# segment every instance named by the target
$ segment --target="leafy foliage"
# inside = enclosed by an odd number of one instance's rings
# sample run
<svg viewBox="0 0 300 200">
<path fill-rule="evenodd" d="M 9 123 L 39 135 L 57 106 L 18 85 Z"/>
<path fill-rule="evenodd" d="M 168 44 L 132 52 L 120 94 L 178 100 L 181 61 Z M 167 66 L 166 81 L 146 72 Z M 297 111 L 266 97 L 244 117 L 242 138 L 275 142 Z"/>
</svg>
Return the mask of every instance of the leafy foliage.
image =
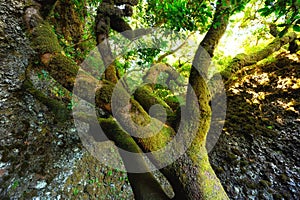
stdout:
<svg viewBox="0 0 300 200">
<path fill-rule="evenodd" d="M 161 26 L 165 28 L 177 31 L 184 30 L 194 31 L 195 30 L 199 30 L 202 32 L 206 31 L 209 24 L 211 20 L 213 11 L 213 6 L 207 1 L 203 1 L 200 3 L 197 1 L 193 1 L 177 0 L 173 1 L 169 0 L 164 1 L 156 0 L 149 0 L 144 11 L 148 14 L 143 16 L 145 21 L 151 26 Z"/>
<path fill-rule="evenodd" d="M 299 13 L 300 1 L 298 0 L 278 0 L 274 1 L 270 0 L 265 0 L 265 6 L 259 10 L 260 14 L 265 17 L 269 16 L 273 14 L 276 18 L 273 22 L 281 21 L 283 22 L 278 25 L 278 27 L 285 27 L 279 34 L 279 36 L 283 36 L 287 31 L 289 27 L 293 27 L 294 31 L 300 32 L 300 11 Z"/>
</svg>

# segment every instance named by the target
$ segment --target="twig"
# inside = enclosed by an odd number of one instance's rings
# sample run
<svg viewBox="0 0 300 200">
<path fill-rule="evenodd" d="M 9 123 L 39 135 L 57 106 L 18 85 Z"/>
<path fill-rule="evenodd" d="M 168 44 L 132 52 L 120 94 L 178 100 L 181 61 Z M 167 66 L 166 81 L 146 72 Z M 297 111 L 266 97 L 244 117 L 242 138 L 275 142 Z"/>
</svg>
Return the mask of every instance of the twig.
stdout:
<svg viewBox="0 0 300 200">
<path fill-rule="evenodd" d="M 166 57 L 170 55 L 175 53 L 176 52 L 184 46 L 188 40 L 195 32 L 192 32 L 186 39 L 182 44 L 175 49 L 171 51 L 167 52 L 159 57 L 155 63 L 159 63 Z"/>
</svg>

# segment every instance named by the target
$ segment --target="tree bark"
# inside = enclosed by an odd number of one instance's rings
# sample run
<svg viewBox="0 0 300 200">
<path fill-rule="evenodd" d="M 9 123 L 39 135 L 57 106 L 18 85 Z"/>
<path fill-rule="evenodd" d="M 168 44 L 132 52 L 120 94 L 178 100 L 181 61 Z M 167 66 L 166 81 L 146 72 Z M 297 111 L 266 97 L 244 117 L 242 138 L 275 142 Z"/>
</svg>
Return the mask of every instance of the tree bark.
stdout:
<svg viewBox="0 0 300 200">
<path fill-rule="evenodd" d="M 201 42 L 200 45 L 201 46 L 208 52 L 211 57 L 213 57 L 213 53 L 218 44 L 226 29 L 229 22 L 229 17 L 230 17 L 232 13 L 229 0 L 228 2 L 227 0 L 226 6 L 223 2 L 223 0 L 218 0 L 216 10 L 214 16 L 213 21 L 210 28 Z"/>
<path fill-rule="evenodd" d="M 73 43 L 74 47 L 77 51 L 81 51 L 81 49 L 79 45 L 78 45 L 82 39 L 84 26 L 84 17 L 86 13 L 86 8 L 84 2 L 82 3 L 82 7 L 79 14 L 79 9 L 76 10 L 74 2 L 70 0 L 63 0 L 65 1 L 58 0 L 53 11 L 54 13 L 52 18 L 50 19 L 54 25 L 56 29 L 57 33 L 63 36 L 65 40 L 71 44 Z"/>
<path fill-rule="evenodd" d="M 143 152 L 142 151 L 130 135 L 120 128 L 119 124 L 113 119 L 108 119 L 98 118 L 99 123 L 102 129 L 110 140 L 115 142 L 115 145 L 121 149 L 130 152 L 135 153 L 135 156 L 123 155 L 123 151 L 119 151 L 125 166 L 129 172 L 134 168 L 139 167 L 140 171 L 150 171 L 148 165 L 142 156 Z M 135 199 L 150 200 L 150 199 L 157 200 L 166 200 L 170 199 L 165 193 L 155 178 L 150 172 L 144 173 L 127 173 L 135 198 Z M 94 118 L 89 116 L 85 113 L 76 113 L 77 118 L 84 122 L 88 123 L 93 126 L 93 121 L 89 120 Z"/>
<path fill-rule="evenodd" d="M 189 84 L 187 98 L 187 111 L 191 117 L 186 123 L 190 125 L 187 130 L 191 127 L 193 127 L 192 123 L 198 121 L 200 122 L 196 129 L 195 138 L 189 148 L 183 156 L 172 164 L 173 167 L 167 167 L 165 174 L 170 180 L 170 182 L 176 183 L 175 188 L 177 199 L 229 199 L 221 184 L 214 172 L 209 162 L 207 152 L 205 147 L 206 143 L 206 137 L 209 129 L 211 113 L 211 109 L 209 105 L 210 97 L 210 93 L 207 85 L 208 81 L 207 76 L 208 68 L 214 51 L 225 31 L 228 24 L 231 13 L 229 1 L 226 6 L 219 0 L 211 27 L 200 44 L 197 50 L 193 61 L 189 79 Z M 182 179 L 179 179 L 172 174 L 185 174 L 185 176 L 178 176 Z M 191 98 L 194 91 L 196 99 Z M 195 113 L 197 109 L 199 105 L 199 113 Z"/>
<path fill-rule="evenodd" d="M 42 52 L 40 56 L 42 59 L 46 54 L 49 59 L 43 59 L 44 69 L 48 71 L 50 75 L 54 77 L 57 81 L 70 91 L 72 92 L 76 75 L 77 75 L 76 84 L 80 85 L 80 91 L 75 91 L 75 95 L 80 93 L 80 97 L 92 103 L 95 101 L 96 105 L 104 109 L 109 112 L 111 112 L 111 96 L 115 85 L 109 82 L 97 80 L 80 69 L 78 75 L 77 73 L 78 68 L 74 62 L 66 57 L 57 52 L 59 43 L 53 43 L 53 37 L 55 34 L 50 30 L 50 26 L 45 23 L 40 25 L 33 33 L 36 36 L 32 38 L 33 44 L 37 44 L 36 40 L 42 41 L 39 37 L 43 37 L 43 43 L 33 47 L 38 50 L 45 46 L 50 45 L 51 47 Z M 138 139 L 138 142 L 144 151 L 148 152 L 152 152 L 164 147 L 170 141 L 175 134 L 174 130 L 170 126 L 163 125 L 163 128 L 158 133 L 154 130 L 148 134 L 156 134 L 152 137 Z M 134 127 L 133 124 L 128 123 L 128 119 L 132 118 L 135 123 L 142 126 L 149 123 L 151 120 L 155 121 L 155 119 L 151 119 L 150 117 L 137 102 L 132 99 L 129 101 L 131 109 L 129 114 L 117 120 L 121 123 L 123 129 L 128 130 L 128 132 L 133 133 L 137 135 L 141 134 L 139 130 Z M 167 171 L 172 172 L 180 171 L 180 169 L 175 169 L 180 166 L 179 160 L 177 164 L 173 164 L 166 170 L 162 170 L 167 176 L 171 182 L 171 184 L 175 189 L 179 182 L 187 188 L 184 192 L 188 192 L 188 199 L 192 199 L 196 196 L 204 193 L 198 190 L 191 189 L 189 185 L 194 178 L 191 176 L 186 180 L 186 174 L 182 173 L 175 174 L 167 173 Z M 202 155 L 200 148 L 196 148 L 198 142 L 193 142 L 195 148 L 188 151 L 187 157 L 198 154 Z M 162 156 L 158 155 L 150 158 L 154 163 L 160 163 L 167 159 Z M 188 129 L 185 133 L 187 137 L 193 128 L 187 120 L 185 123 Z M 125 89 L 121 95 L 125 100 L 120 99 L 121 102 L 125 102 L 126 97 L 130 99 Z M 197 162 L 193 166 L 200 172 L 200 167 Z M 201 183 L 200 179 L 197 180 L 194 185 Z M 61 63 L 57 62 L 60 60 L 64 61 Z M 187 162 L 187 166 L 192 163 Z M 208 121 L 203 120 L 204 124 Z M 189 161 L 193 159 L 185 159 Z"/>
</svg>

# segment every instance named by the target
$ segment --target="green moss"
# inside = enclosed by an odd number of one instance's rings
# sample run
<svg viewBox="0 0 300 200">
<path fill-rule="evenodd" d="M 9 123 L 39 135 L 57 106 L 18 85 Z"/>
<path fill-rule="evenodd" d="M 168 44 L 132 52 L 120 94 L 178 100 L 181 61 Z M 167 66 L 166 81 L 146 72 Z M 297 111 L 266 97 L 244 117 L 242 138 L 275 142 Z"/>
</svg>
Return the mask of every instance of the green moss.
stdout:
<svg viewBox="0 0 300 200">
<path fill-rule="evenodd" d="M 246 124 L 242 126 L 244 126 L 243 130 L 244 129 L 247 133 L 255 133 L 256 131 L 256 127 L 251 124 Z M 247 119 L 250 120 L 250 118 Z"/>
<path fill-rule="evenodd" d="M 247 172 L 247 169 L 243 167 L 241 167 L 241 171 L 243 174 Z"/>
<path fill-rule="evenodd" d="M 33 33 L 32 36 L 32 45 L 35 50 L 40 54 L 51 53 L 58 53 L 62 52 L 62 48 L 60 46 L 57 38 L 52 28 L 47 22 L 40 24 L 39 26 L 35 28 Z"/>
<path fill-rule="evenodd" d="M 47 69 L 53 78 L 54 78 L 67 89 L 71 91 L 73 88 L 74 82 L 79 68 L 73 60 L 61 54 L 56 54 L 51 60 Z"/>
<path fill-rule="evenodd" d="M 271 183 L 269 181 L 265 180 L 261 180 L 259 181 L 260 185 L 262 185 L 264 187 L 270 187 L 271 185 Z"/>
<path fill-rule="evenodd" d="M 167 103 L 153 93 L 151 86 L 147 85 L 137 88 L 134 94 L 134 98 L 139 102 L 146 111 L 148 111 L 153 105 L 158 104 L 162 106 L 166 110 L 167 114 L 167 115 L 171 115 L 173 113 L 172 110 Z"/>
<path fill-rule="evenodd" d="M 54 113 L 57 121 L 59 122 L 63 122 L 70 118 L 70 113 L 66 106 L 62 102 L 48 97 L 40 91 L 34 88 L 33 84 L 28 80 L 25 80 L 23 84 L 23 88 L 31 94 L 37 99 L 41 102 L 48 107 L 48 109 Z"/>
<path fill-rule="evenodd" d="M 281 174 L 280 173 L 279 178 L 282 182 L 287 182 L 289 178 L 285 175 L 287 174 Z"/>
<path fill-rule="evenodd" d="M 179 100 L 175 97 L 173 96 L 168 96 L 165 100 L 165 101 L 172 109 L 173 110 L 175 111 L 179 108 L 180 104 Z"/>
<path fill-rule="evenodd" d="M 141 151 L 131 136 L 129 135 L 121 129 L 120 128 L 116 121 L 112 119 L 99 119 L 99 123 L 101 127 L 104 131 L 107 136 L 107 137 L 115 142 L 117 146 L 127 151 L 133 152 L 136 153 L 141 153 Z"/>
<path fill-rule="evenodd" d="M 156 151 L 166 146 L 167 144 L 175 134 L 175 133 L 170 127 L 164 126 L 159 133 L 155 134 L 156 135 L 152 137 L 139 139 L 139 141 L 143 143 L 144 146 L 147 151 Z"/>
<path fill-rule="evenodd" d="M 281 200 L 283 198 L 281 194 L 277 193 L 273 194 L 273 196 L 274 200 Z"/>
<path fill-rule="evenodd" d="M 48 65 L 56 70 L 58 70 L 59 73 L 64 73 L 69 76 L 71 77 L 75 77 L 76 76 L 79 69 L 79 68 L 75 62 L 72 59 L 65 56 L 61 54 L 58 54 L 52 58 L 50 64 Z"/>
<path fill-rule="evenodd" d="M 228 161 L 233 161 L 237 159 L 238 157 L 234 154 L 230 152 L 227 152 L 227 155 Z"/>
<path fill-rule="evenodd" d="M 231 148 L 231 150 L 235 155 L 242 156 L 242 154 L 239 149 L 235 148 Z"/>
<path fill-rule="evenodd" d="M 214 169 L 214 171 L 218 174 L 224 173 L 224 169 L 220 166 L 215 166 Z"/>
<path fill-rule="evenodd" d="M 107 103 L 111 103 L 112 93 L 113 95 L 114 85 L 112 84 L 105 84 L 105 86 L 104 84 L 102 88 L 101 86 L 101 89 L 96 92 L 100 92 L 98 93 L 96 93 L 96 97 L 101 99 L 102 102 Z"/>
<path fill-rule="evenodd" d="M 243 180 L 244 184 L 250 189 L 256 189 L 257 187 L 257 185 L 253 182 L 249 180 Z"/>
<path fill-rule="evenodd" d="M 217 200 L 225 199 L 229 199 L 221 184 L 219 180 L 215 174 L 209 162 L 209 161 L 205 148 L 202 149 L 204 150 L 198 153 L 201 154 L 201 158 L 197 160 L 197 166 L 199 171 L 198 174 L 198 183 L 201 188 L 201 190 L 203 194 L 204 199 L 219 199 Z"/>
<path fill-rule="evenodd" d="M 134 122 L 139 125 L 141 126 L 145 126 L 151 122 L 151 118 L 150 117 L 139 103 L 133 99 L 130 99 L 130 102 L 132 106 L 131 109 L 131 117 L 133 121 Z"/>
<path fill-rule="evenodd" d="M 241 160 L 240 162 L 240 166 L 243 167 L 250 165 L 249 164 L 249 162 L 245 160 Z"/>
</svg>

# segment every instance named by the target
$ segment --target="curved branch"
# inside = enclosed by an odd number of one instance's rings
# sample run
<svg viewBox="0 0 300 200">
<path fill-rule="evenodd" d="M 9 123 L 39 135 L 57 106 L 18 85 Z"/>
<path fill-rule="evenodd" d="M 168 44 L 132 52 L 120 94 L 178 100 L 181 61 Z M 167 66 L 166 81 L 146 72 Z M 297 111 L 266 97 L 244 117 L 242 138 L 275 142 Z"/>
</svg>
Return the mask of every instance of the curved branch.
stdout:
<svg viewBox="0 0 300 200">
<path fill-rule="evenodd" d="M 158 79 L 161 74 L 162 73 L 166 73 L 169 75 L 169 79 L 174 81 L 180 86 L 186 86 L 179 79 L 180 75 L 176 70 L 167 64 L 163 63 L 158 63 L 151 66 L 151 67 L 143 78 L 144 82 L 148 83 L 153 86 L 154 84 L 152 83 L 157 83 L 158 81 Z"/>
<path fill-rule="evenodd" d="M 142 151 L 130 135 L 120 128 L 119 124 L 113 119 L 108 119 L 98 118 L 98 122 L 105 134 L 110 140 L 114 142 L 116 146 L 123 150 L 135 153 L 136 156 L 129 157 L 128 155 L 123 155 L 123 151 L 119 151 L 124 164 L 126 169 L 131 167 L 129 166 L 134 166 L 134 168 L 138 168 L 143 171 L 150 171 L 148 165 L 142 156 L 143 152 Z M 127 173 L 135 198 L 135 199 L 140 200 L 154 199 L 157 200 L 166 200 L 170 199 L 165 193 L 151 172 L 145 173 Z M 77 119 L 87 123 L 91 126 L 96 125 L 89 120 L 94 118 L 85 113 L 74 113 Z M 140 156 L 136 155 L 140 154 Z"/>
<path fill-rule="evenodd" d="M 231 9 L 232 9 L 230 5 L 229 0 L 225 0 L 227 1 L 226 6 L 223 2 L 223 0 L 217 0 L 217 5 L 212 24 L 205 36 L 203 40 L 201 41 L 200 46 L 201 46 L 208 52 L 211 57 L 213 57 L 213 53 L 218 44 L 226 29 L 229 22 L 229 18 L 232 13 L 231 14 Z"/>
</svg>

